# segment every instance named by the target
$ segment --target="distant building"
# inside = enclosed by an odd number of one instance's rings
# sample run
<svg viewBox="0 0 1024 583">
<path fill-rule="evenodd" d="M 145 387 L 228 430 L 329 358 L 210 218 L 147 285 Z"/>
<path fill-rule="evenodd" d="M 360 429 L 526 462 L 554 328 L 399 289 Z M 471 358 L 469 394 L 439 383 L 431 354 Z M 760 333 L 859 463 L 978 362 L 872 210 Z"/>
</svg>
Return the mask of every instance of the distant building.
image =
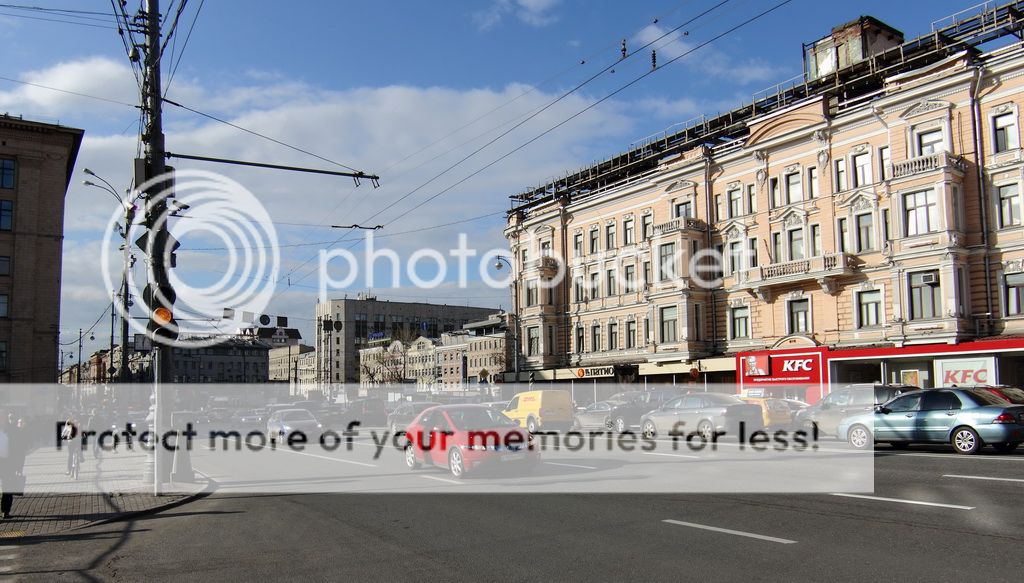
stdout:
<svg viewBox="0 0 1024 583">
<path fill-rule="evenodd" d="M 495 311 L 488 308 L 409 302 L 378 301 L 375 296 L 361 293 L 355 298 L 336 299 L 316 305 L 316 344 L 318 356 L 318 377 L 322 382 L 341 383 L 346 382 L 353 383 L 360 380 L 359 350 L 368 346 L 371 341 L 388 339 L 408 342 L 419 336 L 436 339 L 443 333 L 457 330 L 467 323 L 486 318 Z"/>
<path fill-rule="evenodd" d="M 284 346 L 296 346 L 300 344 L 302 338 L 299 330 L 294 328 L 274 327 L 252 327 L 241 330 L 240 335 L 250 337 L 254 337 L 268 344 L 273 348 Z"/>
<path fill-rule="evenodd" d="M 294 383 L 299 373 L 298 366 L 301 355 L 314 352 L 314 347 L 306 345 L 298 344 L 296 345 L 280 346 L 272 348 L 268 351 L 269 368 L 268 381 L 273 382 L 287 382 Z"/>
<path fill-rule="evenodd" d="M 7 115 L 0 115 L 0 382 L 53 382 L 57 374 L 65 195 L 72 176 L 83 135 L 83 130 L 29 121 Z"/>
</svg>

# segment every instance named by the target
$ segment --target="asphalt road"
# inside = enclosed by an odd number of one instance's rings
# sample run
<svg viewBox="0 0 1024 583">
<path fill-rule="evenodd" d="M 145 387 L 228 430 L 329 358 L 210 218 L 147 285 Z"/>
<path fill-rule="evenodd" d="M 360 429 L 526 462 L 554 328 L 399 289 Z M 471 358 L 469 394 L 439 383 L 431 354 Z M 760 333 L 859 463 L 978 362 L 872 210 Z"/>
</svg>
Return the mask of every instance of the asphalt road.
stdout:
<svg viewBox="0 0 1024 583">
<path fill-rule="evenodd" d="M 58 536 L 0 544 L 0 573 L 18 581 L 87 580 L 162 581 L 194 580 L 241 581 L 267 580 L 448 581 L 656 581 L 705 579 L 718 581 L 901 580 L 907 581 L 1006 580 L 1019 578 L 1018 553 L 1024 538 L 1024 505 L 1019 504 L 1024 485 L 1024 454 L 956 456 L 944 448 L 920 447 L 898 453 L 881 446 L 875 454 L 875 492 L 850 496 L 752 494 L 508 495 L 462 494 L 454 483 L 447 494 L 340 494 L 290 495 L 216 494 L 166 512 Z"/>
</svg>

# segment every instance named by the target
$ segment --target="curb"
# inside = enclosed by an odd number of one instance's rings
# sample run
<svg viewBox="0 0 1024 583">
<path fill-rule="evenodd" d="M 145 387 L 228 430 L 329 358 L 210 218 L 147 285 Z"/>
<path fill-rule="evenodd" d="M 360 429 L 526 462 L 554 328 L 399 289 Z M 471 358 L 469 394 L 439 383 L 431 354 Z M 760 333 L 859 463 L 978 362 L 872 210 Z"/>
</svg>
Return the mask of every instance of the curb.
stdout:
<svg viewBox="0 0 1024 583">
<path fill-rule="evenodd" d="M 200 474 L 206 478 L 207 482 L 206 487 L 199 491 L 168 503 L 141 510 L 123 512 L 111 517 L 97 520 L 71 528 L 61 532 L 71 532 L 93 527 L 136 518 L 175 508 L 195 501 L 206 497 L 213 493 L 217 489 L 218 483 L 214 480 L 204 474 Z M 27 538 L 36 535 L 29 535 Z"/>
</svg>

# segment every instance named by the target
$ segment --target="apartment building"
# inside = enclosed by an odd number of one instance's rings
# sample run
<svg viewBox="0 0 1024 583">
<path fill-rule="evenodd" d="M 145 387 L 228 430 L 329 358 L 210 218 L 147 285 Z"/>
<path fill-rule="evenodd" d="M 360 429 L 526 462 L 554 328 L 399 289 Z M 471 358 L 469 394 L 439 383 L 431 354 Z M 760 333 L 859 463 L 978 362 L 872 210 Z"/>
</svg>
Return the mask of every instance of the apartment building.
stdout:
<svg viewBox="0 0 1024 583">
<path fill-rule="evenodd" d="M 36 383 L 55 381 L 59 364 L 58 345 L 65 198 L 83 136 L 83 130 L 30 121 L 5 114 L 0 116 L 0 382 Z"/>
<path fill-rule="evenodd" d="M 993 382 L 1024 382 L 1024 343 L 1011 337 L 1024 329 L 1024 226 L 1020 196 L 1024 159 L 1020 146 L 1020 110 L 1024 102 L 1024 45 L 1014 41 L 984 52 L 975 45 L 1006 37 L 1016 24 L 1012 6 L 983 7 L 942 33 L 905 42 L 900 32 L 868 16 L 835 28 L 831 34 L 805 47 L 806 79 L 733 112 L 687 125 L 685 129 L 517 197 L 505 231 L 514 257 L 523 367 L 541 378 L 556 380 L 601 377 L 619 380 L 711 379 L 817 400 L 831 383 L 885 381 L 932 386 L 967 377 Z"/>
</svg>

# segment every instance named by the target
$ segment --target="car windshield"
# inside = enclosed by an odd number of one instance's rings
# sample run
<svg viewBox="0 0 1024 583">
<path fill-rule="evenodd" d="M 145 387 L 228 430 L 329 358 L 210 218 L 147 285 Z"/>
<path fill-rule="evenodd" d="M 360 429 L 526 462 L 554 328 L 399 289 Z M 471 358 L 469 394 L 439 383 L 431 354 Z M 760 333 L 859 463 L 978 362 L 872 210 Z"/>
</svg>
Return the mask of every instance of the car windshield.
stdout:
<svg viewBox="0 0 1024 583">
<path fill-rule="evenodd" d="M 703 396 L 707 403 L 711 405 L 724 405 L 743 404 L 744 402 L 736 396 L 712 393 L 708 393 Z"/>
<path fill-rule="evenodd" d="M 458 430 L 472 430 L 508 426 L 517 426 L 517 424 L 503 414 L 493 409 L 485 407 L 468 407 L 462 408 L 451 409 L 447 411 L 448 415 Z"/>
<path fill-rule="evenodd" d="M 967 395 L 979 406 L 1005 406 L 1009 404 L 1009 402 L 1002 398 L 995 395 L 987 390 L 979 389 L 964 389 L 963 392 Z"/>
<path fill-rule="evenodd" d="M 1020 403 L 1024 403 L 1024 390 L 1019 388 L 1011 387 L 1002 387 L 998 390 L 1008 397 L 1012 402 L 1020 404 Z"/>
<path fill-rule="evenodd" d="M 286 421 L 313 421 L 314 419 L 311 413 L 307 411 L 288 411 L 283 414 L 283 419 Z"/>
<path fill-rule="evenodd" d="M 608 402 L 618 404 L 630 402 L 642 398 L 643 393 L 639 392 L 625 392 L 621 393 L 618 393 L 612 396 L 608 400 Z"/>
</svg>

